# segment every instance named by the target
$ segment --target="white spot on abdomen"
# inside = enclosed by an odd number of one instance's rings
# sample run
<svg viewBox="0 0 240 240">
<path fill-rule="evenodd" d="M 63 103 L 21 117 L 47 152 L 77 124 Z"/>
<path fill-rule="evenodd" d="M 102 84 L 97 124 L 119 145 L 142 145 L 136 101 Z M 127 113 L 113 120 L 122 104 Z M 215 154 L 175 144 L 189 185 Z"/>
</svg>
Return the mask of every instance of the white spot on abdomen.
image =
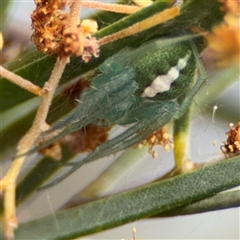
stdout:
<svg viewBox="0 0 240 240">
<path fill-rule="evenodd" d="M 155 78 L 150 86 L 146 87 L 143 93 L 142 92 L 142 97 L 154 97 L 156 94 L 164 92 L 169 91 L 170 88 L 172 83 L 173 82 L 178 79 L 180 70 L 184 69 L 186 66 L 191 53 L 189 52 L 184 58 L 180 58 L 176 66 L 171 68 L 166 75 L 160 75 Z"/>
</svg>

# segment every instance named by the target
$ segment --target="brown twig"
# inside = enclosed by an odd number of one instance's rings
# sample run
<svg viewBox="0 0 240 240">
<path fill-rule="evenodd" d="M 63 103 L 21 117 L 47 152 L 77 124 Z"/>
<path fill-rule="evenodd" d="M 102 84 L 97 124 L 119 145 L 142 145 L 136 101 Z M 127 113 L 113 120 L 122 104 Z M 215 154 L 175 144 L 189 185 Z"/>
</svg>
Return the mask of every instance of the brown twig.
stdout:
<svg viewBox="0 0 240 240">
<path fill-rule="evenodd" d="M 34 84 L 28 80 L 27 80 L 16 74 L 6 69 L 2 66 L 0 64 L 0 75 L 10 81 L 16 84 L 26 90 L 34 94 L 41 96 L 42 94 L 42 89 L 38 86 Z"/>
</svg>

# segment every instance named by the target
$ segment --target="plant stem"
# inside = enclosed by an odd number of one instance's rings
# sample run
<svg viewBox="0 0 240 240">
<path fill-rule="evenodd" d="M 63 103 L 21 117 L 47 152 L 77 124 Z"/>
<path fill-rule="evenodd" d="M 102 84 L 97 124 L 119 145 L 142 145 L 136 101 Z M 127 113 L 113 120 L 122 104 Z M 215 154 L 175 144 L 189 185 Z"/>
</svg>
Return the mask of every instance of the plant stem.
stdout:
<svg viewBox="0 0 240 240">
<path fill-rule="evenodd" d="M 179 119 L 174 120 L 174 153 L 176 166 L 177 170 L 181 173 L 186 173 L 184 172 L 192 171 L 196 166 L 191 160 L 189 157 L 189 142 L 190 142 L 189 138 L 190 134 L 191 116 L 191 106 L 190 106 L 186 113 Z"/>
<path fill-rule="evenodd" d="M 10 81 L 16 84 L 26 90 L 34 94 L 41 96 L 42 94 L 42 89 L 38 86 L 34 84 L 30 81 L 25 79 L 18 75 L 17 75 L 10 71 L 6 69 L 2 66 L 0 64 L 0 75 Z"/>
</svg>

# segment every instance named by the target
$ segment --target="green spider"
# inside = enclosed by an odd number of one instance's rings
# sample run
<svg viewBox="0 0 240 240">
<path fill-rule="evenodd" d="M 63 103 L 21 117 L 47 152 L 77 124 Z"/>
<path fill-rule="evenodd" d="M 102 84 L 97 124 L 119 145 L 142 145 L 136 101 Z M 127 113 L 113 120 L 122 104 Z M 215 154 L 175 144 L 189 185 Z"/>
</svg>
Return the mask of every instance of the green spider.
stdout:
<svg viewBox="0 0 240 240">
<path fill-rule="evenodd" d="M 38 149 L 46 146 L 54 142 L 68 134 L 84 127 L 91 123 L 99 125 L 107 124 L 130 125 L 128 129 L 119 135 L 98 146 L 94 151 L 81 161 L 67 164 L 72 168 L 65 174 L 43 188 L 52 186 L 65 178 L 78 168 L 84 164 L 92 161 L 128 148 L 140 142 L 158 129 L 162 127 L 173 119 L 178 119 L 186 112 L 190 105 L 194 96 L 204 82 L 205 77 L 200 77 L 195 84 L 196 69 L 200 67 L 203 74 L 204 70 L 199 59 L 199 53 L 204 47 L 202 39 L 193 40 L 181 41 L 178 38 L 169 40 L 155 40 L 145 44 L 137 49 L 125 49 L 114 55 L 105 61 L 99 68 L 102 73 L 93 79 L 89 90 L 80 99 L 78 107 L 63 120 L 59 122 L 46 132 L 46 136 L 51 133 L 56 131 L 60 133 L 43 143 Z"/>
</svg>

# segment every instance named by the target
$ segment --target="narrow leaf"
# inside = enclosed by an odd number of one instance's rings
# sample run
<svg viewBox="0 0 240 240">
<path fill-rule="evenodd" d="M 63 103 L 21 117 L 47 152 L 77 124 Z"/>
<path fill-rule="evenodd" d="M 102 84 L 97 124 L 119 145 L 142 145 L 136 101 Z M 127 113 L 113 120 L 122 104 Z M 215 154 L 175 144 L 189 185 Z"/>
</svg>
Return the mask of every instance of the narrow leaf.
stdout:
<svg viewBox="0 0 240 240">
<path fill-rule="evenodd" d="M 199 201 L 188 205 L 182 208 L 172 211 L 168 212 L 164 212 L 164 213 L 153 217 L 168 217 L 173 216 L 186 215 L 200 213 L 225 209 L 240 207 L 240 191 L 238 190 L 233 190 L 235 191 L 230 191 L 217 194 L 213 196 Z"/>
<path fill-rule="evenodd" d="M 121 194 L 113 196 L 58 213 L 54 216 L 50 215 L 46 217 L 26 223 L 20 225 L 16 232 L 16 239 L 70 239 L 82 236 L 118 226 L 139 219 L 144 218 L 171 210 L 175 209 L 181 206 L 185 206 L 191 203 L 213 195 L 219 192 L 240 185 L 239 171 L 240 167 L 240 155 L 216 164 L 208 166 L 191 173 L 179 176 L 160 182 L 155 183 Z"/>
</svg>

